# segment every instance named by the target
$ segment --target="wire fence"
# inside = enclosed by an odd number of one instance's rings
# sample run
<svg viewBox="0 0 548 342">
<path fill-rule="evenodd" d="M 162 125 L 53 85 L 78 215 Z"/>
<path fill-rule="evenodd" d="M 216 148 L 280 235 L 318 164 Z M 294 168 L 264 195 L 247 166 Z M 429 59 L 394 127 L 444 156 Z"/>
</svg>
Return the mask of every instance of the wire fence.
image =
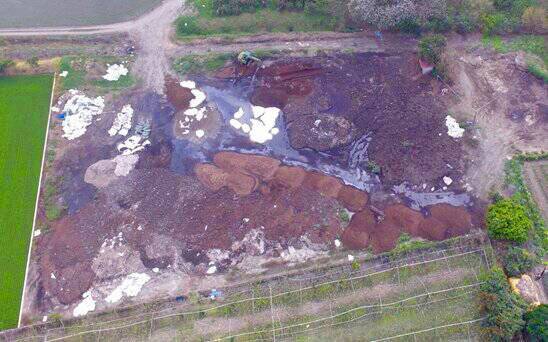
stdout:
<svg viewBox="0 0 548 342">
<path fill-rule="evenodd" d="M 224 289 L 224 297 L 214 301 L 202 296 L 194 296 L 184 305 L 158 309 L 80 324 L 69 324 L 60 321 L 59 326 L 20 329 L 19 334 L 10 336 L 9 341 L 107 341 L 128 338 L 132 340 L 219 340 L 236 341 L 291 340 L 299 336 L 313 336 L 319 332 L 341 329 L 350 330 L 397 317 L 403 320 L 416 321 L 417 311 L 422 315 L 429 311 L 435 312 L 432 307 L 444 302 L 447 308 L 436 314 L 444 320 L 437 322 L 441 326 L 461 321 L 464 317 L 470 320 L 477 319 L 477 310 L 470 306 L 480 283 L 478 274 L 489 267 L 491 256 L 489 247 L 484 245 L 482 240 L 469 238 L 456 240 L 450 245 L 444 245 L 435 249 L 393 258 L 389 256 L 382 256 L 363 264 L 359 270 L 348 265 L 308 269 L 301 272 Z M 398 335 L 407 331 L 384 329 L 384 336 L 389 332 Z M 369 339 L 384 337 L 371 333 Z M 421 327 L 415 321 L 410 327 Z M 469 306 L 465 312 L 460 313 L 461 308 Z M 458 318 L 452 316 L 456 311 Z"/>
</svg>

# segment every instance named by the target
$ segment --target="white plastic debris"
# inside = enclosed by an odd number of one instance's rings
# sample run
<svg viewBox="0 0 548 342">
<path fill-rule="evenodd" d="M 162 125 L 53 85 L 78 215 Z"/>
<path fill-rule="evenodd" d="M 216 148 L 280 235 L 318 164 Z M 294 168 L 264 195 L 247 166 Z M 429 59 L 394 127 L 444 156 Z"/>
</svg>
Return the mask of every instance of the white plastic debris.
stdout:
<svg viewBox="0 0 548 342">
<path fill-rule="evenodd" d="M 217 267 L 216 266 L 212 266 L 208 268 L 206 272 L 206 274 L 210 275 L 216 273 L 217 269 Z"/>
<path fill-rule="evenodd" d="M 33 236 L 36 237 L 40 236 L 41 235 L 41 231 L 40 229 L 36 229 L 34 232 Z"/>
<path fill-rule="evenodd" d="M 336 239 L 334 241 L 335 248 L 336 246 L 337 248 L 341 246 L 341 244 L 340 240 Z"/>
<path fill-rule="evenodd" d="M 229 124 L 237 130 L 241 129 L 242 125 L 239 120 L 234 119 L 230 119 L 229 122 Z"/>
<path fill-rule="evenodd" d="M 117 81 L 119 80 L 121 76 L 125 76 L 128 74 L 129 70 L 122 64 L 111 64 L 113 65 L 108 65 L 107 72 L 103 77 L 103 79 L 110 81 Z"/>
<path fill-rule="evenodd" d="M 144 285 L 151 279 L 150 276 L 144 273 L 132 273 L 127 276 L 122 282 L 110 295 L 105 298 L 106 301 L 110 303 L 115 303 L 119 301 L 124 295 L 128 297 L 135 297 L 141 290 Z"/>
<path fill-rule="evenodd" d="M 144 150 L 145 147 L 151 144 L 152 143 L 148 140 L 144 140 L 143 142 L 143 138 L 139 135 L 134 135 L 130 137 L 127 140 L 122 143 L 118 144 L 117 149 L 118 147 L 118 151 L 122 153 L 122 155 L 128 155 L 136 153 L 140 151 Z"/>
<path fill-rule="evenodd" d="M 93 299 L 91 293 L 91 291 L 87 291 L 82 295 L 83 299 L 75 308 L 73 311 L 73 316 L 76 317 L 84 316 L 88 313 L 95 310 L 96 303 Z"/>
<path fill-rule="evenodd" d="M 443 177 L 443 182 L 448 186 L 450 186 L 453 182 L 453 181 L 450 177 L 446 176 Z"/>
<path fill-rule="evenodd" d="M 192 89 L 191 91 L 194 96 L 194 99 L 191 100 L 189 106 L 192 108 L 198 107 L 199 106 L 204 102 L 206 98 L 206 94 L 200 90 L 198 89 Z"/>
<path fill-rule="evenodd" d="M 61 77 L 67 77 L 68 75 L 68 71 L 64 70 L 66 71 L 62 71 L 59 75 Z"/>
<path fill-rule="evenodd" d="M 243 117 L 244 113 L 243 109 L 241 107 L 238 109 L 239 110 L 235 112 L 233 116 L 235 120 L 236 119 L 238 120 L 241 119 Z"/>
<path fill-rule="evenodd" d="M 66 115 L 62 123 L 62 127 L 64 132 L 63 136 L 69 140 L 75 139 L 85 134 L 87 127 L 92 123 L 93 117 L 100 115 L 103 111 L 105 106 L 104 97 L 89 98 L 75 90 L 71 90 L 72 97 L 66 102 L 63 111 Z"/>
<path fill-rule="evenodd" d="M 448 114 L 446 117 L 446 125 L 448 130 L 447 133 L 450 136 L 454 138 L 460 138 L 463 136 L 465 129 L 461 128 L 457 121 L 452 117 Z"/>
<path fill-rule="evenodd" d="M 248 134 L 251 141 L 263 144 L 273 139 L 273 136 L 279 133 L 279 128 L 275 127 L 276 121 L 281 112 L 280 108 L 270 107 L 252 106 L 252 114 L 253 118 L 250 119 L 248 123 L 242 120 L 244 112 L 242 108 L 238 108 L 238 112 L 234 113 L 234 118 L 229 120 L 229 124 L 237 130 L 241 130 L 246 134 Z"/>
<path fill-rule="evenodd" d="M 127 104 L 121 110 L 117 115 L 114 121 L 112 126 L 108 132 L 111 137 L 117 134 L 124 136 L 127 136 L 132 125 L 132 119 L 134 111 L 131 105 Z"/>
<path fill-rule="evenodd" d="M 354 256 L 349 254 L 347 257 L 349 262 L 350 261 L 351 262 L 355 260 L 355 257 Z"/>
<path fill-rule="evenodd" d="M 53 272 L 50 274 L 50 278 L 52 279 L 56 279 L 56 277 Z"/>
<path fill-rule="evenodd" d="M 157 267 L 156 267 L 151 270 L 155 273 L 158 273 L 159 272 L 159 268 Z"/>
<path fill-rule="evenodd" d="M 44 323 L 47 322 L 48 318 L 47 314 L 46 316 L 45 314 L 42 319 L 43 324 Z"/>
<path fill-rule="evenodd" d="M 191 89 L 195 89 L 196 87 L 196 83 L 193 81 L 189 80 L 185 80 L 185 81 L 180 82 L 180 86 L 186 88 Z"/>
<path fill-rule="evenodd" d="M 204 137 L 205 133 L 205 131 L 200 129 L 198 130 L 196 130 L 195 135 L 199 138 L 200 138 Z"/>
</svg>

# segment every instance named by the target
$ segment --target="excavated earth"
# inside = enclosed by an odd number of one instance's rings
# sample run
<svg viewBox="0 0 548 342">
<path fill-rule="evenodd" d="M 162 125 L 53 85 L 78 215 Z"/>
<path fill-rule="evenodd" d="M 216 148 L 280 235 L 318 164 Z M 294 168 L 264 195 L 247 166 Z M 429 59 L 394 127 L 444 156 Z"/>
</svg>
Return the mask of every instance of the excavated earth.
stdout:
<svg viewBox="0 0 548 342">
<path fill-rule="evenodd" d="M 430 77 L 421 75 L 415 55 L 403 53 L 398 55 L 362 54 L 280 60 L 266 63 L 264 68 L 236 68 L 230 65 L 209 78 L 196 78 L 198 86 L 214 87 L 218 92 L 233 91 L 246 103 L 283 109 L 277 125 L 288 132 L 279 134 L 287 139 L 285 149 L 292 158 L 273 152 L 274 145 L 253 143 L 229 127 L 226 102 L 208 97 L 204 106 L 207 117 L 186 136 L 176 126 L 193 98 L 192 92 L 173 79 L 167 80 L 165 97 L 135 90 L 114 100 L 117 106 L 129 102 L 135 110 L 134 123 L 145 118 L 152 123 L 151 146 L 140 152 L 136 168 L 123 177 L 108 177 L 100 188 L 84 181 L 85 170 L 99 161 L 116 157 L 116 137 L 108 137 L 107 131 L 113 121 L 115 110 L 107 111 L 101 121 L 95 122 L 81 139 L 67 142 L 55 165 L 55 172 L 61 175 L 61 200 L 68 208 L 68 215 L 53 223 L 50 231 L 39 238 L 33 255 L 33 267 L 39 275 L 33 285 L 33 312 L 71 311 L 86 291 L 91 291 L 100 310 L 112 306 L 101 300 L 123 277 L 135 272 L 146 273 L 153 279 L 144 287 L 142 300 L 175 293 L 187 293 L 200 286 L 182 279 L 210 277 L 209 286 L 221 286 L 224 271 L 239 268 L 241 272 L 253 272 L 247 265 L 257 260 L 293 263 L 308 260 L 308 255 L 324 255 L 335 249 L 337 238 L 348 249 L 371 249 L 376 253 L 391 250 L 402 232 L 417 238 L 440 240 L 463 234 L 482 225 L 479 205 L 471 199 L 464 205 L 451 203 L 451 195 L 464 193 L 460 179 L 464 171 L 464 156 L 459 141 L 448 136 L 444 121 L 446 113 Z M 392 186 L 400 185 L 430 193 L 430 188 L 442 189 L 444 176 L 450 176 L 454 183 L 434 200 L 419 206 L 404 195 L 392 192 Z M 364 184 L 346 181 L 343 173 L 326 171 L 333 169 L 350 169 L 370 176 Z M 381 167 L 380 176 L 372 175 L 369 168 L 372 162 Z M 201 138 L 193 133 L 199 129 L 206 132 Z M 351 218 L 349 222 L 342 218 L 345 209 Z"/>
</svg>

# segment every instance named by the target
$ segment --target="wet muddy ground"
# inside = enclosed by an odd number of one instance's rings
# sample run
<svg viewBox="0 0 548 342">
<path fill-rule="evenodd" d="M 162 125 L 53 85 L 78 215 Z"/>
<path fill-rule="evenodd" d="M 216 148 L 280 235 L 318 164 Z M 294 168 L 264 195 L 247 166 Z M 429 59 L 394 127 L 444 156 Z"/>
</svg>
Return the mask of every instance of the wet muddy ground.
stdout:
<svg viewBox="0 0 548 342">
<path fill-rule="evenodd" d="M 195 85 L 184 87 L 176 79 L 167 80 L 165 97 L 137 90 L 108 100 L 107 111 L 87 128 L 85 135 L 73 141 L 64 141 L 63 154 L 55 161 L 55 172 L 62 176 L 60 200 L 69 208 L 66 216 L 53 223 L 52 230 L 38 239 L 33 258 L 33 313 L 62 311 L 70 315 L 75 307 L 92 298 L 95 311 L 114 306 L 112 295 L 137 274 L 145 281 L 134 291 L 124 291 L 121 302 L 139 294 L 139 300 L 188 292 L 202 286 L 223 286 L 226 271 L 253 273 L 264 272 L 271 263 L 295 264 L 338 249 L 369 249 L 376 253 L 392 249 L 403 232 L 422 239 L 441 240 L 482 227 L 481 204 L 465 191 L 461 178 L 467 168 L 460 140 L 448 136 L 441 87 L 430 77 L 421 75 L 415 54 L 366 53 L 308 58 L 279 59 L 244 68 L 230 65 L 211 75 L 192 77 Z M 113 175 L 111 169 L 97 167 L 97 161 L 113 161 L 120 153 L 115 145 L 127 138 L 107 134 L 121 105 L 130 104 L 135 111 L 132 123 L 147 121 L 151 124 L 150 145 L 138 153 L 136 167 L 125 176 Z M 87 170 L 94 164 L 93 183 L 85 182 Z"/>
</svg>

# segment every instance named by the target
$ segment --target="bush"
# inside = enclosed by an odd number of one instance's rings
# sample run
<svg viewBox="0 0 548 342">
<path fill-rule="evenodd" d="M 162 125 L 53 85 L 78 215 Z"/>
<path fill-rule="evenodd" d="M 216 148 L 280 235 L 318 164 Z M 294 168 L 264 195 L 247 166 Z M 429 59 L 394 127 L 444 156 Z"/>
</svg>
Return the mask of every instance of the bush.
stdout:
<svg viewBox="0 0 548 342">
<path fill-rule="evenodd" d="M 528 64 L 527 68 L 528 72 L 532 74 L 534 76 L 544 81 L 544 83 L 548 83 L 548 73 L 545 68 L 542 67 L 536 64 Z"/>
<path fill-rule="evenodd" d="M 0 73 L 6 72 L 5 71 L 6 69 L 14 64 L 14 62 L 13 61 L 9 59 L 4 59 L 6 60 L 0 60 Z"/>
<path fill-rule="evenodd" d="M 497 239 L 514 241 L 520 243 L 524 243 L 528 238 L 528 234 L 532 226 L 532 222 L 526 214 L 524 207 L 510 199 L 503 199 L 488 207 L 486 222 L 487 220 L 487 226 L 490 237 Z"/>
<path fill-rule="evenodd" d="M 201 35 L 207 33 L 199 26 L 197 17 L 191 16 L 182 16 L 177 19 L 176 24 L 176 28 L 177 34 L 185 36 Z"/>
<path fill-rule="evenodd" d="M 517 247 L 510 247 L 503 261 L 505 271 L 509 276 L 518 277 L 527 272 L 531 270 L 540 260 L 533 254 L 523 248 Z"/>
<path fill-rule="evenodd" d="M 38 65 L 39 60 L 37 56 L 34 56 L 32 57 L 28 59 L 27 58 L 27 62 L 31 67 L 35 68 L 39 66 Z"/>
<path fill-rule="evenodd" d="M 523 314 L 527 306 L 521 297 L 511 291 L 506 278 L 502 270 L 495 266 L 489 273 L 483 275 L 481 280 L 485 282 L 480 287 L 480 301 L 482 311 L 486 314 L 486 318 L 482 324 L 482 331 L 488 339 L 493 341 L 510 340 L 516 333 L 522 329 L 525 324 L 523 318 Z"/>
<path fill-rule="evenodd" d="M 533 310 L 525 314 L 526 326 L 526 331 L 529 336 L 531 341 L 539 341 L 539 342 L 548 340 L 548 305 L 542 303 Z"/>
<path fill-rule="evenodd" d="M 546 17 L 546 12 L 544 8 L 540 7 L 528 7 L 524 12 L 521 18 L 523 26 L 529 30 L 533 32 L 541 32 L 545 30 L 547 26 Z"/>
<path fill-rule="evenodd" d="M 220 16 L 226 16 L 237 15 L 246 12 L 253 12 L 260 8 L 265 7 L 265 2 L 260 0 L 212 0 L 212 5 L 215 15 Z"/>
<path fill-rule="evenodd" d="M 443 52 L 446 45 L 446 39 L 441 35 L 436 34 L 422 38 L 419 43 L 419 56 L 422 58 L 435 65 L 441 61 L 441 56 Z"/>
<path fill-rule="evenodd" d="M 421 27 L 417 20 L 412 18 L 408 18 L 401 21 L 396 25 L 397 29 L 402 32 L 407 33 L 414 34 L 418 36 L 421 32 Z"/>
<path fill-rule="evenodd" d="M 493 14 L 487 14 L 482 17 L 483 30 L 484 34 L 490 35 L 497 33 L 504 33 L 511 30 L 509 28 L 510 26 L 509 21 L 505 14 L 501 13 L 497 13 Z"/>
<path fill-rule="evenodd" d="M 475 30 L 476 28 L 475 22 L 470 18 L 470 16 L 463 14 L 459 14 L 454 18 L 454 22 L 453 23 L 455 31 L 461 34 L 469 33 Z"/>
</svg>

